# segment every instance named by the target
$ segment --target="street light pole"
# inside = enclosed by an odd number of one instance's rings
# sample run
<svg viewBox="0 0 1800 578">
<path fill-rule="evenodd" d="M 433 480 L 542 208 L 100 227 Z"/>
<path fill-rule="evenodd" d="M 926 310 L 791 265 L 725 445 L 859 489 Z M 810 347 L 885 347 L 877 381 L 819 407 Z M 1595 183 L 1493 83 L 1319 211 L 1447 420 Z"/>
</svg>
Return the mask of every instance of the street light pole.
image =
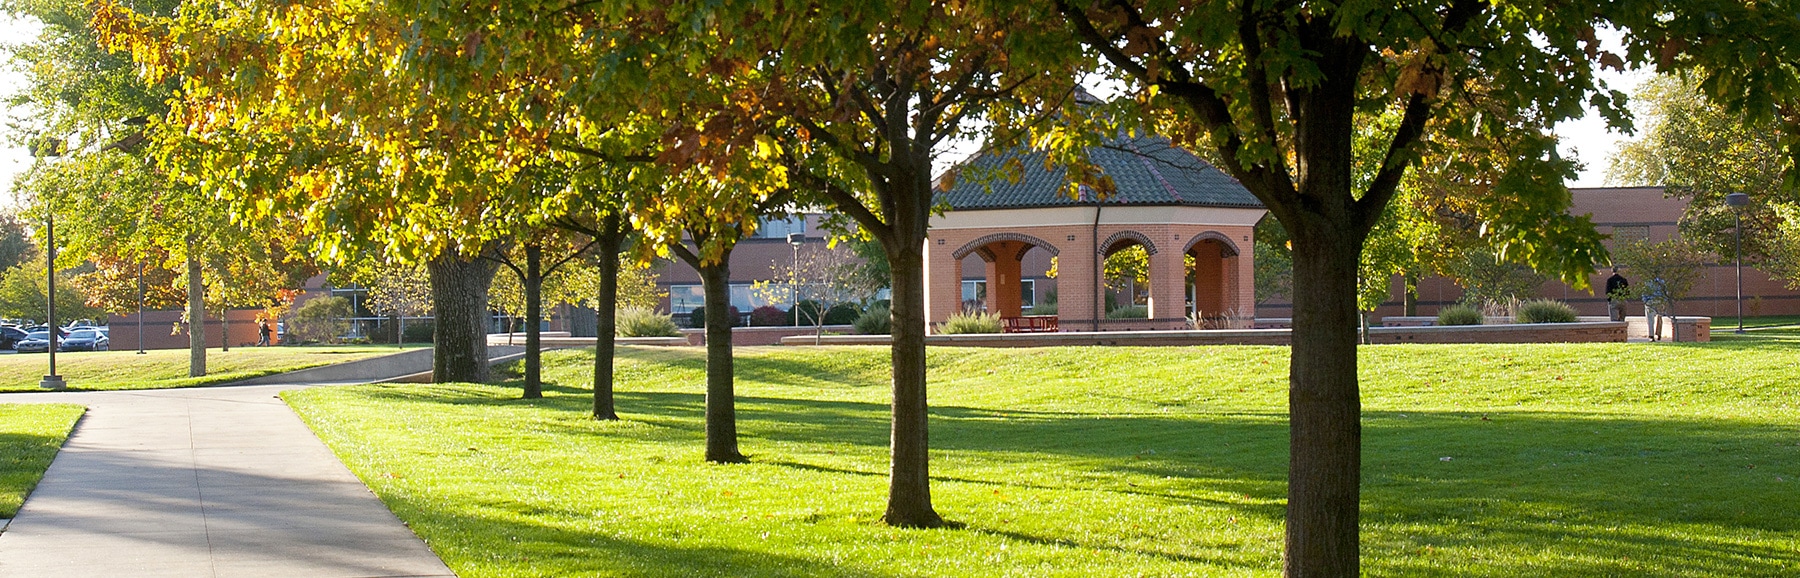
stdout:
<svg viewBox="0 0 1800 578">
<path fill-rule="evenodd" d="M 793 304 L 791 311 L 794 319 L 794 327 L 801 326 L 800 313 L 798 309 L 799 302 L 798 283 L 797 279 L 798 273 L 798 252 L 804 241 L 804 233 L 789 233 L 788 242 L 793 248 L 793 259 L 790 274 L 790 291 Z M 814 312 L 818 315 L 822 315 L 822 312 Z"/>
<path fill-rule="evenodd" d="M 1733 210 L 1734 220 L 1734 243 L 1736 283 L 1736 298 L 1737 328 L 1734 333 L 1739 334 L 1745 333 L 1743 322 L 1742 248 L 1741 215 L 1744 207 L 1748 206 L 1750 200 L 1747 194 L 1740 192 L 1734 192 L 1726 196 L 1726 204 Z"/>
<path fill-rule="evenodd" d="M 140 259 L 138 270 L 138 291 L 137 330 L 137 340 L 138 348 L 136 353 L 140 355 L 145 354 L 144 343 L 143 316 L 145 297 L 144 266 L 142 259 Z"/>
<path fill-rule="evenodd" d="M 54 233 L 54 216 L 52 211 L 46 210 L 46 253 L 48 318 L 47 325 L 49 372 L 40 383 L 40 387 L 46 389 L 66 389 L 66 382 L 56 373 L 56 355 L 58 347 L 59 328 L 57 322 L 55 308 L 55 264 L 56 247 Z"/>
<path fill-rule="evenodd" d="M 49 372 L 40 382 L 40 387 L 46 389 L 66 389 L 66 382 L 56 373 L 56 354 L 58 346 L 58 329 L 55 312 L 55 266 L 56 246 L 54 234 L 54 214 L 52 203 L 45 202 L 46 234 L 46 248 L 45 252 L 47 283 L 47 328 Z M 62 153 L 62 142 L 58 139 L 45 138 L 32 140 L 30 148 L 33 156 L 41 159 L 59 157 Z"/>
</svg>

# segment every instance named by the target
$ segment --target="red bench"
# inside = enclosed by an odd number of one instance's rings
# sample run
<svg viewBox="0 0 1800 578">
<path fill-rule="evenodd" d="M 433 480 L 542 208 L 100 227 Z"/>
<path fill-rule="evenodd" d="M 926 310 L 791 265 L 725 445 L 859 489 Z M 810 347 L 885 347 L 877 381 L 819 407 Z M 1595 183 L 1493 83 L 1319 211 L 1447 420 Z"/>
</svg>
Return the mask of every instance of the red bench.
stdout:
<svg viewBox="0 0 1800 578">
<path fill-rule="evenodd" d="M 1058 332 L 1058 317 L 1050 315 L 1040 316 L 1001 317 L 1003 333 L 1025 333 Z"/>
</svg>

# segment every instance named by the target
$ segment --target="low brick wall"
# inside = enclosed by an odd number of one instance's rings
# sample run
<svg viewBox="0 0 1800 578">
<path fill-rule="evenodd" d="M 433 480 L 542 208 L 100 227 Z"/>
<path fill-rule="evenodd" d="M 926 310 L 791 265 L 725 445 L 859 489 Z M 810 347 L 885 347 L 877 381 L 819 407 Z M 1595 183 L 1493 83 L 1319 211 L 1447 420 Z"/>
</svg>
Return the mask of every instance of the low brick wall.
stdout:
<svg viewBox="0 0 1800 578">
<path fill-rule="evenodd" d="M 1467 326 L 1423 326 L 1370 328 L 1370 342 L 1379 344 L 1402 343 L 1573 343 L 1596 342 L 1626 342 L 1626 322 L 1596 321 L 1592 322 L 1529 324 L 1506 324 Z"/>
<path fill-rule="evenodd" d="M 1372 323 L 1385 327 L 1407 327 L 1436 326 L 1437 318 L 1433 316 L 1386 316 Z M 1484 318 L 1484 325 L 1506 325 L 1515 323 L 1514 318 L 1489 316 Z M 1580 316 L 1576 319 L 1580 322 L 1606 322 L 1610 320 L 1605 316 Z"/>
<path fill-rule="evenodd" d="M 815 333 L 815 328 L 811 326 L 800 327 L 781 326 L 777 327 L 735 327 L 732 331 L 732 346 L 757 346 L 782 344 L 784 339 L 790 337 L 803 336 L 810 342 Z M 690 345 L 705 345 L 705 329 L 681 329 Z M 828 325 L 823 328 L 824 333 L 849 333 L 855 331 L 850 325 Z"/>
<path fill-rule="evenodd" d="M 1674 323 L 1664 320 L 1659 341 L 1698 342 L 1710 342 L 1712 317 L 1676 317 Z M 1647 320 L 1641 315 L 1627 317 L 1628 329 L 1628 338 L 1636 340 L 1649 340 L 1650 336 Z"/>
<path fill-rule="evenodd" d="M 1290 329 L 1252 329 L 1248 330 L 1102 332 L 1066 332 L 1062 333 L 930 335 L 926 339 L 927 345 L 977 347 L 1132 346 L 1256 345 L 1289 345 L 1291 338 Z M 1560 324 L 1524 324 L 1432 327 L 1390 327 L 1372 328 L 1370 334 L 1372 343 L 1545 343 L 1626 342 L 1626 323 L 1609 321 Z M 821 345 L 886 345 L 892 342 L 888 335 L 844 335 L 822 337 Z M 813 345 L 813 339 L 783 338 L 782 345 Z"/>
</svg>

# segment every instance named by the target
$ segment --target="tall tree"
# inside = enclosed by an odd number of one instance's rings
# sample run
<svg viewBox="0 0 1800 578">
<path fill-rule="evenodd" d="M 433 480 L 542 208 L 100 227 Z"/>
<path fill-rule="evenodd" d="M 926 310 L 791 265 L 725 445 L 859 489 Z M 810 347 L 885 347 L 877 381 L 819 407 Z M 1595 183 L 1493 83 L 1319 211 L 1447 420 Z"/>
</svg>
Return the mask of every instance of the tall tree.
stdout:
<svg viewBox="0 0 1800 578">
<path fill-rule="evenodd" d="M 670 179 L 660 196 L 665 218 L 648 220 L 646 230 L 665 250 L 698 271 L 703 287 L 707 357 L 706 430 L 705 460 L 716 463 L 739 463 L 748 461 L 739 450 L 736 423 L 732 328 L 736 323 L 731 314 L 730 257 L 738 242 L 754 233 L 759 217 L 783 210 L 793 197 L 791 191 L 781 187 L 781 171 L 759 160 L 737 154 L 739 171 L 726 178 L 696 168 Z"/>
<path fill-rule="evenodd" d="M 893 386 L 888 505 L 882 519 L 894 526 L 931 527 L 945 523 L 931 502 L 925 345 L 924 249 L 933 201 L 933 163 L 951 141 L 974 137 L 987 117 L 999 108 L 1047 94 L 1059 100 L 1070 96 L 1069 65 L 1033 59 L 1070 43 L 1066 35 L 1039 28 L 1010 26 L 1030 12 L 1023 6 L 895 0 L 870 2 L 797 2 L 772 11 L 754 2 L 681 2 L 653 12 L 671 24 L 667 33 L 681 37 L 671 53 L 694 55 L 674 62 L 677 75 L 704 77 L 726 99 L 697 101 L 707 120 L 668 134 L 673 157 L 690 150 L 679 145 L 714 138 L 770 137 L 788 159 L 790 180 L 796 188 L 820 195 L 835 210 L 849 216 L 865 234 L 879 242 L 892 274 Z M 715 22 L 704 34 L 686 34 L 688 21 Z"/>
<path fill-rule="evenodd" d="M 590 238 L 579 238 L 562 229 L 550 228 L 527 236 L 520 240 L 514 251 L 499 254 L 496 260 L 515 275 L 519 291 L 517 303 L 510 313 L 522 313 L 526 319 L 525 370 L 522 396 L 526 399 L 542 398 L 541 363 L 541 326 L 544 319 L 543 308 L 546 303 L 545 292 L 546 282 L 553 278 L 568 265 L 585 256 L 596 241 Z M 569 302 L 565 292 L 553 290 L 549 302 L 552 307 Z"/>
<path fill-rule="evenodd" d="M 165 164 L 177 165 L 198 184 L 209 187 L 236 216 L 299 234 L 313 253 L 334 264 L 362 251 L 379 251 L 404 262 L 426 262 L 438 317 L 434 366 L 437 380 L 486 379 L 486 297 L 494 266 L 475 259 L 538 223 L 538 181 L 519 175 L 544 149 L 512 135 L 538 133 L 533 119 L 504 116 L 513 92 L 484 92 L 406 73 L 409 22 L 377 6 L 325 1 L 239 4 L 212 10 L 187 10 L 166 18 L 103 2 L 94 22 L 110 45 L 131 52 L 150 82 L 181 81 L 186 88 L 172 102 L 169 138 L 157 141 Z"/>
<path fill-rule="evenodd" d="M 105 12 L 97 5 L 74 0 L 21 0 L 3 5 L 13 15 L 32 17 L 45 24 L 37 39 L 7 47 L 13 62 L 27 72 L 27 85 L 10 98 L 15 105 L 27 105 L 35 113 L 24 130 L 68 138 L 69 154 L 58 162 L 27 174 L 19 185 L 39 211 L 52 210 L 61 218 L 59 236 L 68 242 L 58 259 L 133 262 L 162 257 L 161 265 L 181 272 L 177 281 L 187 286 L 191 376 L 206 374 L 205 312 L 240 302 L 260 302 L 265 295 L 250 296 L 229 269 L 267 269 L 282 264 L 266 260 L 271 239 L 242 226 L 207 191 L 154 161 L 151 143 L 165 133 L 165 120 L 180 77 L 170 76 L 148 80 L 139 77 L 130 56 L 112 51 L 100 29 L 90 25 Z M 138 3 L 135 7 L 146 15 L 169 16 L 180 3 L 170 0 Z"/>
<path fill-rule="evenodd" d="M 1689 201 L 1679 226 L 1683 237 L 1700 242 L 1703 248 L 1728 259 L 1735 254 L 1733 231 L 1736 217 L 1742 217 L 1746 261 L 1757 263 L 1772 252 L 1770 247 L 1782 225 L 1777 207 L 1800 205 L 1800 191 L 1783 182 L 1793 163 L 1783 152 L 1782 133 L 1774 120 L 1733 113 L 1708 99 L 1698 88 L 1676 76 L 1658 76 L 1640 86 L 1633 96 L 1643 126 L 1641 136 L 1624 144 L 1612 159 L 1606 178 L 1613 183 L 1632 186 L 1667 186 L 1668 193 Z M 1748 193 L 1756 202 L 1740 210 L 1725 205 L 1725 196 L 1735 192 Z"/>
<path fill-rule="evenodd" d="M 1595 105 L 1615 124 L 1623 124 L 1622 94 L 1596 86 L 1594 65 L 1624 66 L 1627 59 L 1676 67 L 1721 64 L 1712 73 L 1778 55 L 1779 48 L 1760 39 L 1771 13 L 1758 6 L 1713 2 L 1650 6 L 1594 3 L 1498 7 L 1478 0 L 1452 0 L 1398 6 L 1368 2 L 1330 4 L 1259 2 L 1168 3 L 1143 1 L 1056 0 L 1055 6 L 1078 36 L 1132 87 L 1154 128 L 1215 150 L 1223 167 L 1258 197 L 1291 235 L 1295 273 L 1293 346 L 1290 370 L 1290 461 L 1284 572 L 1290 576 L 1350 576 L 1358 573 L 1358 506 L 1360 473 L 1360 402 L 1356 374 L 1356 270 L 1362 248 L 1424 146 L 1484 133 L 1544 134 L 1555 122 L 1580 115 L 1583 102 Z M 1561 182 L 1568 169 L 1540 145 L 1538 154 L 1513 157 L 1489 195 L 1514 207 L 1500 216 L 1564 211 L 1569 197 Z M 1503 220 L 1490 223 L 1496 243 L 1518 257 L 1581 287 L 1592 264 L 1557 256 L 1541 231 Z M 1740 103 L 1768 105 L 1794 74 L 1784 71 L 1771 78 L 1742 75 L 1721 87 L 1719 93 L 1736 91 Z M 1400 117 L 1374 158 L 1358 159 L 1353 143 L 1358 126 L 1384 113 Z M 1608 22 L 1628 30 L 1625 56 L 1600 51 L 1593 26 Z M 1359 162 L 1378 167 L 1362 187 L 1353 181 Z"/>
</svg>

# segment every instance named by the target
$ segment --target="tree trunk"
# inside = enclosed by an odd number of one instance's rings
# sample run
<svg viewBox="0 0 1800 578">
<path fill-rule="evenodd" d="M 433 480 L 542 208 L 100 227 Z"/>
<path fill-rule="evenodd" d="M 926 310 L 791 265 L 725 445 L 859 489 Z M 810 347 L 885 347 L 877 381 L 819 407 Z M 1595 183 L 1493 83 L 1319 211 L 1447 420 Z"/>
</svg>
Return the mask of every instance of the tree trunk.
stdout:
<svg viewBox="0 0 1800 578">
<path fill-rule="evenodd" d="M 740 463 L 748 461 L 739 451 L 735 419 L 734 382 L 732 348 L 732 320 L 729 284 L 729 250 L 721 255 L 718 264 L 704 264 L 697 268 L 703 284 L 707 357 L 707 390 L 705 400 L 706 424 L 706 460 L 715 463 Z"/>
<path fill-rule="evenodd" d="M 195 252 L 198 244 L 191 240 L 188 244 L 188 256 L 186 262 L 188 281 L 187 295 L 190 337 L 189 341 L 190 357 L 190 377 L 199 377 L 207 375 L 206 355 L 204 293 L 201 264 Z"/>
<path fill-rule="evenodd" d="M 925 340 L 927 328 L 923 267 L 923 235 L 916 238 L 902 233 L 894 246 L 885 248 L 891 265 L 892 284 L 891 315 L 893 386 L 890 450 L 891 454 L 889 502 L 883 519 L 890 525 L 905 527 L 934 527 L 943 525 L 944 521 L 933 508 L 930 496 L 927 385 Z"/>
<path fill-rule="evenodd" d="M 436 321 L 434 336 L 433 382 L 486 382 L 489 377 L 487 346 L 487 293 L 497 265 L 487 260 L 464 258 L 453 250 L 448 250 L 426 263 L 433 297 L 433 311 Z"/>
<path fill-rule="evenodd" d="M 1290 460 L 1284 568 L 1286 576 L 1356 576 L 1358 569 L 1358 519 L 1360 472 L 1360 403 L 1357 376 L 1357 338 L 1356 273 L 1360 243 L 1352 233 L 1331 230 L 1327 224 L 1293 228 L 1294 299 L 1290 380 Z"/>
<path fill-rule="evenodd" d="M 624 235 L 615 233 L 618 228 L 618 217 L 609 217 L 602 226 L 608 230 L 597 237 L 600 275 L 598 291 L 595 301 L 596 344 L 593 377 L 593 418 L 601 420 L 618 420 L 614 396 L 614 364 L 616 331 L 617 291 L 618 276 L 620 269 L 619 254 L 622 250 Z"/>
<path fill-rule="evenodd" d="M 541 371 L 541 348 L 542 294 L 543 276 L 541 272 L 542 247 L 536 244 L 529 244 L 525 247 L 526 257 L 526 268 L 523 282 L 526 304 L 526 340 L 524 389 L 522 397 L 526 399 L 542 398 Z"/>
<path fill-rule="evenodd" d="M 1417 316 L 1418 294 L 1418 281 L 1417 274 L 1411 271 L 1404 271 L 1403 276 L 1403 316 Z"/>
</svg>

